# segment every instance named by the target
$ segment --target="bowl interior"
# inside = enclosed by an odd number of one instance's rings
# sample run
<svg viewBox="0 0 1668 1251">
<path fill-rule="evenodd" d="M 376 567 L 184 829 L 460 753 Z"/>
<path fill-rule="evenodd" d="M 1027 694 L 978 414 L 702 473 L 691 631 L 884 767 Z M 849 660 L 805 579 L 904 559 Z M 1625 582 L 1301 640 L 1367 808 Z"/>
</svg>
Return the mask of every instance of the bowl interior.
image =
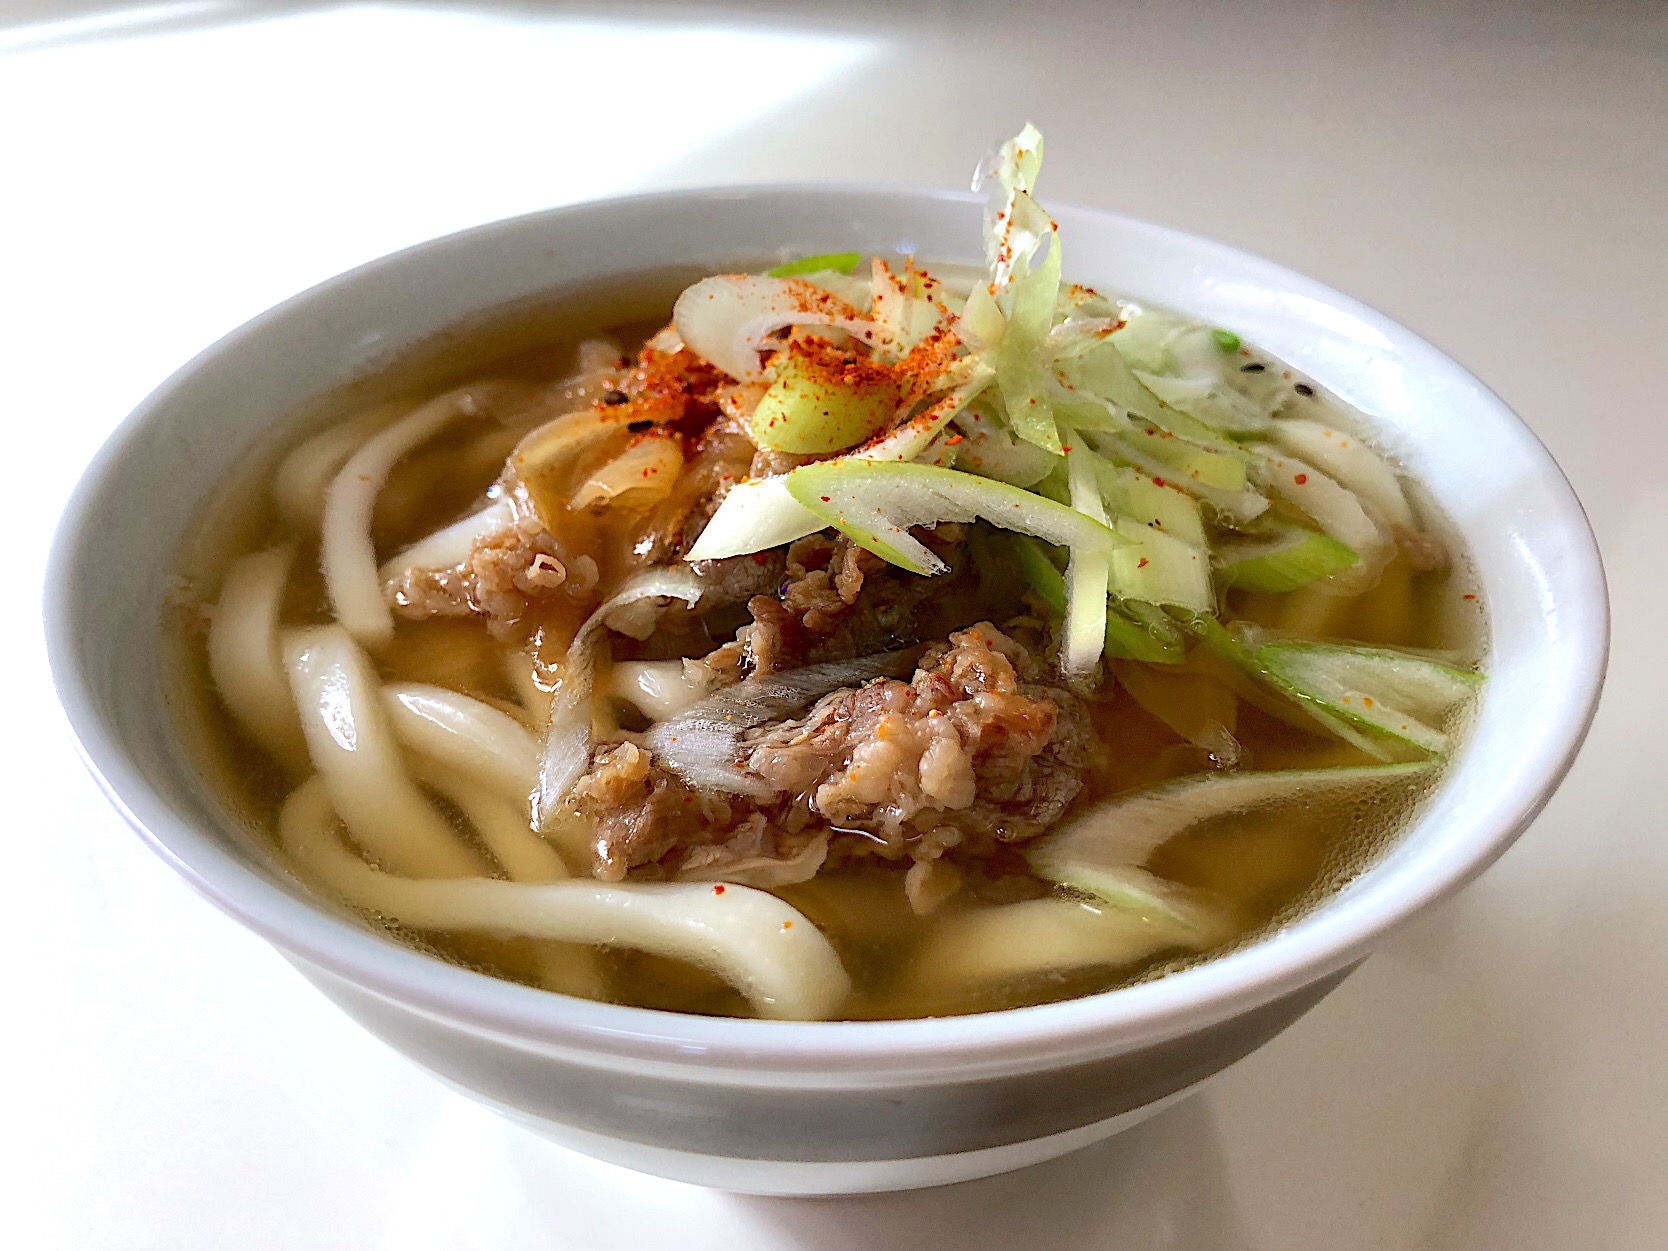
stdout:
<svg viewBox="0 0 1668 1251">
<path fill-rule="evenodd" d="M 1394 925 L 1479 872 L 1531 819 L 1571 761 L 1596 702 L 1608 637 L 1603 575 L 1588 526 L 1562 475 L 1532 434 L 1478 381 L 1412 332 L 1316 282 L 1232 249 L 1110 213 L 1060 209 L 1069 277 L 1225 325 L 1298 367 L 1378 419 L 1378 430 L 1466 538 L 1488 613 L 1488 684 L 1473 727 L 1445 782 L 1392 852 L 1322 907 L 1267 941 L 1160 981 L 1082 1000 L 985 1016 L 857 1025 L 715 1021 L 563 999 L 432 961 L 330 914 L 229 826 L 178 749 L 158 675 L 157 632 L 178 543 L 199 505 L 278 418 L 443 329 L 492 309 L 636 271 L 721 264 L 736 256 L 849 248 L 948 259 L 977 257 L 982 205 L 966 195 L 822 188 L 762 188 L 667 194 L 550 211 L 455 235 L 370 264 L 301 295 L 228 336 L 178 372 L 123 424 L 89 470 L 64 518 L 48 575 L 48 638 L 60 693 L 95 775 L 127 818 L 198 889 L 296 956 L 411 1002 L 537 1038 L 599 1039 L 661 1056 L 700 1052 L 708 1063 L 844 1063 L 957 1049 L 1037 1055 L 1123 1030 L 1133 1039 L 1219 1018 L 1343 968 Z"/>
</svg>

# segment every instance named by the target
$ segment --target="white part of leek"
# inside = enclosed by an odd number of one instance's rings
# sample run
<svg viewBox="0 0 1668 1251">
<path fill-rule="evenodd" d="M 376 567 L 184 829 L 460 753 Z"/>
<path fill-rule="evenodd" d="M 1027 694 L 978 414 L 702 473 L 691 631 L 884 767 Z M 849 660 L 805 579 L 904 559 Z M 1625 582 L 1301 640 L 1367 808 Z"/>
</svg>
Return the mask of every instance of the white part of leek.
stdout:
<svg viewBox="0 0 1668 1251">
<path fill-rule="evenodd" d="M 352 905 L 416 930 L 489 933 L 643 950 L 706 968 L 738 988 L 762 1016 L 784 1019 L 822 1019 L 831 1016 L 850 992 L 849 978 L 831 944 L 803 914 L 765 891 L 727 885 L 721 893 L 703 884 L 606 884 L 578 879 L 538 884 L 477 877 L 441 881 L 408 879 L 372 868 L 344 846 L 333 830 L 330 793 L 319 777 L 300 786 L 286 802 L 280 818 L 280 838 L 285 849 L 302 870 Z"/>
<path fill-rule="evenodd" d="M 883 258 L 877 255 L 871 258 L 871 317 L 877 332 L 877 346 L 883 349 L 889 359 L 900 359 L 919 343 L 944 325 L 949 315 L 940 311 L 940 302 L 935 299 L 937 282 L 922 271 L 906 271 L 916 289 L 913 294 L 902 276 L 894 274 Z"/>
<path fill-rule="evenodd" d="M 1251 449 L 1267 457 L 1263 472 L 1268 488 L 1275 494 L 1308 516 L 1326 533 L 1354 550 L 1361 558 L 1361 565 L 1366 573 L 1376 574 L 1388 557 L 1391 545 L 1385 533 L 1363 508 L 1355 494 L 1313 466 L 1270 445 L 1260 444 Z"/>
<path fill-rule="evenodd" d="M 684 559 L 692 563 L 749 554 L 790 543 L 824 528 L 823 521 L 791 497 L 787 488 L 787 474 L 736 483 L 731 487 Z"/>
<path fill-rule="evenodd" d="M 1206 820 L 1282 802 L 1328 798 L 1351 792 L 1364 793 L 1425 775 L 1432 767 L 1429 762 L 1406 764 L 1301 770 L 1235 772 L 1184 777 L 1115 798 L 1085 811 L 1081 816 L 1030 844 L 1025 854 L 1037 873 L 1054 881 L 1070 882 L 1079 866 L 1107 869 L 1141 866 L 1165 842 Z"/>
<path fill-rule="evenodd" d="M 439 686 L 417 683 L 391 683 L 383 688 L 384 708 L 393 732 L 403 745 L 473 776 L 523 806 L 537 776 L 538 744 L 533 735 L 515 718 L 488 703 Z"/>
<path fill-rule="evenodd" d="M 1364 441 L 1350 432 L 1305 419 L 1283 418 L 1272 424 L 1269 436 L 1283 448 L 1315 465 L 1356 496 L 1366 511 L 1382 524 L 1413 531 L 1417 525 L 1397 475 L 1390 465 Z"/>
<path fill-rule="evenodd" d="M 780 547 L 824 528 L 826 523 L 791 496 L 788 485 L 791 473 L 738 483 L 731 487 L 684 559 L 693 562 L 722 559 Z M 992 379 L 991 369 L 975 360 L 962 368 L 965 379 L 926 409 L 887 434 L 849 454 L 820 463 L 826 464 L 850 461 L 909 461 L 927 454 L 942 431 Z"/>
<path fill-rule="evenodd" d="M 1269 500 L 1252 490 L 1231 491 L 1208 486 L 1177 471 L 1175 467 L 1149 454 L 1130 440 L 1095 432 L 1084 435 L 1096 449 L 1134 467 L 1144 475 L 1161 480 L 1209 504 L 1226 521 L 1236 524 L 1248 523 L 1267 510 Z"/>
<path fill-rule="evenodd" d="M 1195 613 L 1215 613 L 1215 600 L 1211 584 L 1209 563 L 1204 553 L 1197 548 L 1161 530 L 1126 517 L 1118 520 L 1115 529 L 1130 544 L 1112 553 L 1112 585 L 1121 597 L 1148 603 L 1177 606 Z"/>
<path fill-rule="evenodd" d="M 1069 675 L 1086 675 L 1095 671 L 1105 647 L 1107 606 L 1113 553 L 1106 550 L 1072 549 L 1065 576 L 1067 599 L 1064 638 L 1064 668 Z M 1066 453 L 1071 507 L 1104 526 L 1109 521 L 1096 477 L 1093 454 L 1086 447 L 1076 446 Z M 1065 437 L 1072 437 L 1068 431 L 1061 431 Z"/>
<path fill-rule="evenodd" d="M 1249 399 L 1231 387 L 1221 375 L 1219 368 L 1207 376 L 1171 377 L 1135 370 L 1134 377 L 1168 406 L 1218 431 L 1261 432 L 1268 429 L 1271 423 L 1270 417 Z"/>
<path fill-rule="evenodd" d="M 973 285 L 954 327 L 958 337 L 982 350 L 988 350 L 998 346 L 1005 331 L 1007 322 L 986 282 L 978 282 Z"/>
<path fill-rule="evenodd" d="M 1295 641 L 1264 644 L 1253 655 L 1281 689 L 1301 699 L 1305 707 L 1341 736 L 1382 757 L 1384 748 L 1370 738 L 1348 731 L 1351 725 L 1384 732 L 1438 754 L 1447 753 L 1450 739 L 1441 726 L 1458 706 L 1473 696 L 1482 681 L 1481 675 L 1455 668 L 1428 657 L 1377 648 Z"/>
<path fill-rule="evenodd" d="M 871 462 L 849 458 L 804 465 L 789 475 L 789 489 L 803 504 L 864 548 L 909 571 L 929 576 L 947 571 L 947 563 L 907 532 L 912 526 L 984 520 L 999 528 L 1030 535 L 1073 550 L 1108 550 L 1124 543 L 1108 526 L 1050 498 L 961 471 L 904 462 Z"/>
<path fill-rule="evenodd" d="M 280 650 L 278 616 L 295 549 L 287 545 L 240 557 L 228 567 L 206 640 L 209 669 L 218 694 L 236 721 L 261 747 L 287 766 L 296 767 L 306 762 L 306 749 Z"/>
<path fill-rule="evenodd" d="M 956 468 L 1029 489 L 1042 480 L 1059 464 L 1059 456 L 1033 444 L 1020 441 L 997 419 L 974 408 L 964 408 L 954 419 L 965 440 L 956 447 Z"/>
<path fill-rule="evenodd" d="M 883 436 L 857 448 L 840 459 L 858 459 L 876 461 L 910 461 L 922 457 L 944 429 L 994 377 L 994 371 L 980 359 L 964 357 L 953 369 L 964 378 L 921 412 L 903 421 Z"/>
<path fill-rule="evenodd" d="M 938 989 L 1012 981 L 1031 976 L 1134 963 L 1169 948 L 1202 949 L 1198 931 L 1163 914 L 1060 898 L 1044 898 L 977 909 L 948 917 L 936 924 L 914 958 L 914 979 Z"/>
<path fill-rule="evenodd" d="M 1213 932 L 1220 938 L 1229 937 L 1228 929 L 1205 903 L 1202 894 L 1134 866 L 1107 868 L 1074 865 L 1072 874 L 1059 884 L 1092 897 L 1100 904 L 1186 927 L 1202 940 L 1206 932 Z M 1209 945 L 1208 941 L 1200 941 L 1199 946 Z"/>
<path fill-rule="evenodd" d="M 381 646 L 392 638 L 394 622 L 384 595 L 370 528 L 377 495 L 396 462 L 461 416 L 476 409 L 478 389 L 464 387 L 440 395 L 365 442 L 343 465 L 326 492 L 320 544 L 321 561 L 327 589 L 337 618 L 355 639 L 368 646 Z"/>
<path fill-rule="evenodd" d="M 1142 524 L 1155 525 L 1165 533 L 1200 550 L 1207 550 L 1208 546 L 1198 502 L 1178 487 L 1171 485 L 1160 486 L 1150 477 L 1127 467 L 1115 471 L 1121 500 L 1120 509 Z"/>
<path fill-rule="evenodd" d="M 465 877 L 481 873 L 483 865 L 421 793 L 408 775 L 386 713 L 381 685 L 366 655 L 342 626 L 332 625 L 289 631 L 282 644 L 293 692 L 311 759 L 357 844 L 395 871 L 426 877 Z"/>
<path fill-rule="evenodd" d="M 662 499 L 671 492 L 683 467 L 681 444 L 676 435 L 657 429 L 635 440 L 610 461 L 599 467 L 575 489 L 569 507 L 575 511 L 589 509 L 599 504 L 610 505 L 616 501 L 640 510 Z"/>
<path fill-rule="evenodd" d="M 414 571 L 422 569 L 444 569 L 459 565 L 469 558 L 475 542 L 507 528 L 515 521 L 511 498 L 505 496 L 490 503 L 481 509 L 431 534 L 400 552 L 381 567 L 377 575 L 385 588 Z"/>
</svg>

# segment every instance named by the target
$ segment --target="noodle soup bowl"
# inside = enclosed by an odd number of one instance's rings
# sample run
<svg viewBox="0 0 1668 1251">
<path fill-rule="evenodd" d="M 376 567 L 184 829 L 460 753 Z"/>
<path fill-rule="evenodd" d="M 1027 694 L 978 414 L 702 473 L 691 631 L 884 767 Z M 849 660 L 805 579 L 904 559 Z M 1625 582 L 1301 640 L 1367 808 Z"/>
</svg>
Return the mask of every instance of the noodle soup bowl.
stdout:
<svg viewBox="0 0 1668 1251">
<path fill-rule="evenodd" d="M 561 290 L 587 290 L 652 270 L 730 267 L 736 258 L 848 248 L 953 261 L 977 255 L 982 205 L 964 194 L 779 187 L 670 193 L 553 210 L 452 235 L 369 264 L 300 295 L 224 338 L 171 378 L 120 427 L 86 474 L 60 527 L 48 582 L 47 624 L 55 681 L 90 768 L 114 804 L 155 852 L 214 904 L 273 943 L 306 978 L 372 1032 L 459 1090 L 563 1144 L 635 1169 L 734 1190 L 788 1194 L 898 1189 L 967 1179 L 1042 1161 L 1116 1132 L 1183 1096 L 1280 1032 L 1331 990 L 1374 947 L 1477 875 L 1528 825 L 1569 767 L 1595 708 L 1607 651 L 1607 601 L 1596 544 L 1571 489 L 1536 438 L 1481 382 L 1416 335 L 1345 296 L 1264 260 L 1171 230 L 1095 210 L 1061 209 L 1074 279 L 1155 301 L 1241 333 L 1376 417 L 1379 433 L 1463 536 L 1487 613 L 1484 694 L 1448 772 L 1398 841 L 1374 865 L 1304 916 L 1249 946 L 1157 980 L 1081 999 L 997 1013 L 891 1022 L 783 1022 L 687 1016 L 569 998 L 494 979 L 422 954 L 364 926 L 296 881 L 203 784 L 168 708 L 160 628 L 183 534 L 219 482 L 244 463 L 282 417 L 460 323 Z"/>
</svg>

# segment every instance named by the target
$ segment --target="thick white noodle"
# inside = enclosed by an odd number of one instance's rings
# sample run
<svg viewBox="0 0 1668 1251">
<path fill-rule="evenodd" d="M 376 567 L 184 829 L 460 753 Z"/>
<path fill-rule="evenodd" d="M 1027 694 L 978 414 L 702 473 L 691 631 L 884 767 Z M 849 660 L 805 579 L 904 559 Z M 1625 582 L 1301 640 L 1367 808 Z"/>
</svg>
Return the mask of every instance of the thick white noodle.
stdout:
<svg viewBox="0 0 1668 1251">
<path fill-rule="evenodd" d="M 362 644 L 375 647 L 389 642 L 395 625 L 383 592 L 370 526 L 376 499 L 391 469 L 404 456 L 464 414 L 478 410 L 479 387 L 463 387 L 438 396 L 366 441 L 341 467 L 326 492 L 320 543 L 321 563 L 329 596 L 339 622 Z"/>
<path fill-rule="evenodd" d="M 531 828 L 525 801 L 518 802 L 464 769 L 420 755 L 413 765 L 413 777 L 452 802 L 469 822 L 509 878 L 514 881 L 539 882 L 563 880 L 571 876 L 562 855 Z"/>
<path fill-rule="evenodd" d="M 290 544 L 243 556 L 228 567 L 209 629 L 207 651 L 210 673 L 221 699 L 238 723 L 257 743 L 287 767 L 296 768 L 306 763 L 307 752 L 279 648 L 279 613 L 294 550 Z"/>
<path fill-rule="evenodd" d="M 414 775 L 426 786 L 448 798 L 468 820 L 511 881 L 536 883 L 564 880 L 571 876 L 560 854 L 531 829 L 525 802 L 515 803 L 463 771 L 421 759 L 414 764 Z M 533 958 L 536 979 L 545 989 L 589 999 L 606 999 L 609 990 L 608 973 L 595 950 L 574 943 L 542 941 Z"/>
<path fill-rule="evenodd" d="M 436 685 L 416 683 L 391 683 L 382 688 L 385 708 L 394 735 L 407 747 L 464 772 L 495 788 L 500 795 L 525 809 L 537 776 L 538 744 L 533 734 L 512 716 L 483 701 Z"/>
<path fill-rule="evenodd" d="M 444 569 L 459 565 L 469 557 L 475 541 L 507 528 L 514 522 L 513 505 L 506 496 L 420 540 L 391 558 L 379 569 L 379 577 L 385 589 L 418 569 Z"/>
<path fill-rule="evenodd" d="M 292 792 L 280 816 L 280 837 L 285 850 L 302 869 L 351 904 L 417 930 L 482 932 L 642 950 L 707 968 L 740 990 L 762 1016 L 783 1019 L 827 1019 L 849 994 L 850 982 L 833 947 L 805 916 L 773 895 L 746 887 L 675 884 L 610 885 L 579 879 L 539 884 L 511 882 L 480 877 L 442 881 L 413 880 L 377 870 L 352 853 L 333 831 L 330 791 L 317 776 Z"/>
<path fill-rule="evenodd" d="M 300 444 L 285 456 L 273 475 L 273 496 L 280 514 L 296 529 L 307 532 L 317 529 L 323 513 L 325 492 L 330 482 L 353 452 L 378 430 L 412 407 L 409 401 L 379 405 L 345 422 L 331 426 Z"/>
<path fill-rule="evenodd" d="M 283 639 L 284 658 L 311 759 L 328 787 L 332 803 L 346 823 L 356 843 L 394 871 L 422 877 L 467 877 L 485 871 L 482 863 L 427 800 L 408 775 L 387 716 L 382 687 L 366 655 L 342 627 L 333 625 L 291 631 Z"/>
</svg>

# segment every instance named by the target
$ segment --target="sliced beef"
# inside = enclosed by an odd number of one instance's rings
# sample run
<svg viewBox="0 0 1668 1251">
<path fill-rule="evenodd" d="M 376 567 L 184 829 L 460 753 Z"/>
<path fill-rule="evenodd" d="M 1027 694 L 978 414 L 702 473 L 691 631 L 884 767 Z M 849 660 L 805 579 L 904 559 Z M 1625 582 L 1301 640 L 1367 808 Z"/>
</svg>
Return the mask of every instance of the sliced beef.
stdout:
<svg viewBox="0 0 1668 1251">
<path fill-rule="evenodd" d="M 576 786 L 572 802 L 593 825 L 593 873 L 604 880 L 619 880 L 635 869 L 639 878 L 676 876 L 707 877 L 728 864 L 793 861 L 821 833 L 803 821 L 773 822 L 767 812 L 747 799 L 695 790 L 654 759 L 649 751 L 626 741 L 598 748 L 592 767 Z M 805 878 L 814 875 L 822 860 L 820 856 L 806 866 Z M 772 885 L 786 884 L 779 873 Z"/>
<path fill-rule="evenodd" d="M 749 739 L 746 767 L 783 793 L 809 796 L 811 809 L 835 827 L 863 831 L 898 852 L 914 839 L 947 825 L 964 838 L 1013 842 L 1036 836 L 1056 820 L 1077 794 L 1095 739 L 1083 704 L 1065 691 L 1036 683 L 1037 668 L 1028 651 L 987 623 L 956 634 L 924 655 L 912 682 L 880 681 L 823 698 L 804 719 L 774 727 Z"/>
<path fill-rule="evenodd" d="M 981 601 L 979 579 L 965 548 L 963 527 L 950 523 L 915 533 L 950 564 L 951 572 L 929 579 L 896 569 L 837 534 L 822 532 L 801 538 L 788 547 L 782 579 L 774 594 L 758 594 L 746 602 L 752 620 L 738 631 L 727 655 L 708 658 L 716 665 L 748 673 L 768 674 L 812 664 L 870 655 L 943 635 L 986 614 L 991 605 Z"/>
<path fill-rule="evenodd" d="M 570 553 L 529 511 L 504 529 L 475 541 L 468 556 L 460 565 L 437 569 L 410 570 L 389 592 L 392 605 L 401 616 L 414 617 L 483 615 L 494 634 L 502 637 L 514 632 L 535 601 L 560 595 L 582 604 L 594 598 L 600 572 L 592 556 Z"/>
<path fill-rule="evenodd" d="M 832 693 L 817 702 L 805 716 L 763 726 L 743 737 L 737 765 L 769 786 L 764 799 L 698 793 L 637 744 L 619 743 L 601 748 L 574 796 L 580 814 L 594 823 L 597 875 L 710 876 L 727 865 L 796 861 L 810 877 L 823 858 L 815 839 L 832 835 L 833 851 L 844 857 L 859 852 L 932 860 L 950 850 L 973 858 L 1044 832 L 1075 798 L 1097 743 L 1085 708 L 1073 694 L 1042 683 L 1040 669 L 1026 648 L 989 624 L 979 624 L 928 650 L 910 682 L 886 679 Z"/>
<path fill-rule="evenodd" d="M 718 560 L 696 562 L 693 566 L 704 587 L 701 603 L 702 609 L 711 610 L 746 604 L 757 596 L 773 593 L 782 582 L 785 565 L 781 550 L 774 550 Z"/>
</svg>

